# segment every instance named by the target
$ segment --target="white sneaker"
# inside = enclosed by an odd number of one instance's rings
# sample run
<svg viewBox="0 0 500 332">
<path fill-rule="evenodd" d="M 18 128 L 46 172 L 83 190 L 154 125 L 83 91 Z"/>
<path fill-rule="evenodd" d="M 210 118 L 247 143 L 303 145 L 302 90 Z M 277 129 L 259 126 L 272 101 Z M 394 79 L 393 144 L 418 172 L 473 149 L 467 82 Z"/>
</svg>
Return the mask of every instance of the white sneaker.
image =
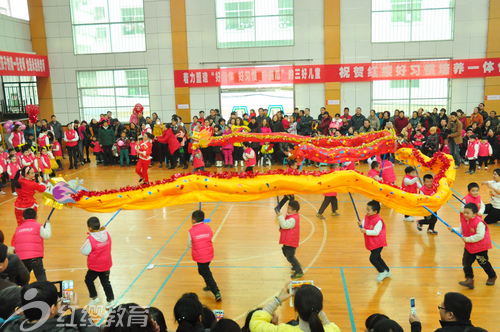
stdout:
<svg viewBox="0 0 500 332">
<path fill-rule="evenodd" d="M 478 166 L 478 170 L 481 170 L 481 166 Z"/>
<path fill-rule="evenodd" d="M 105 304 L 105 309 L 107 310 L 113 308 L 115 306 L 116 302 L 114 301 L 109 301 L 111 302 L 107 302 L 106 306 Z"/>
<path fill-rule="evenodd" d="M 403 221 L 411 221 L 410 218 L 412 217 L 405 217 L 404 216 Z"/>
<path fill-rule="evenodd" d="M 6 192 L 2 191 L 0 191 L 0 195 L 6 195 Z"/>
<path fill-rule="evenodd" d="M 91 300 L 88 304 L 88 306 L 93 306 L 99 303 L 100 301 L 101 300 L 97 297 L 93 299 L 91 299 Z"/>
<path fill-rule="evenodd" d="M 413 222 L 414 220 L 415 219 L 411 216 L 410 215 L 407 219 L 407 221 Z"/>
<path fill-rule="evenodd" d="M 489 167 L 485 166 L 485 170 L 488 170 L 488 168 Z"/>
<path fill-rule="evenodd" d="M 241 165 L 243 168 L 244 164 L 244 161 L 242 159 L 241 161 Z"/>
<path fill-rule="evenodd" d="M 387 276 L 387 272 L 385 270 L 384 272 L 380 272 L 377 277 L 376 279 L 378 283 L 379 282 L 380 282 L 384 280 Z"/>
<path fill-rule="evenodd" d="M 390 270 L 389 271 L 385 271 L 386 273 L 386 278 L 391 276 L 392 274 Z"/>
<path fill-rule="evenodd" d="M 13 192 L 12 195 L 14 196 L 18 196 L 17 192 Z"/>
</svg>

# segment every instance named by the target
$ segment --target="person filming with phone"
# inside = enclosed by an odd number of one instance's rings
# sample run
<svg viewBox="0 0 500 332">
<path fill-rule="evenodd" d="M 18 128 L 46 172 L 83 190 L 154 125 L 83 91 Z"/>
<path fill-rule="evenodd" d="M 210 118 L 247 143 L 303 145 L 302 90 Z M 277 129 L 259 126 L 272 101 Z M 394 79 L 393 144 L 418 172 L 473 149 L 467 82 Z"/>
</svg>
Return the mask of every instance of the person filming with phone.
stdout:
<svg viewBox="0 0 500 332">
<path fill-rule="evenodd" d="M 445 294 L 443 302 L 438 307 L 440 318 L 440 323 L 442 327 L 434 331 L 437 332 L 463 332 L 467 331 L 473 327 L 470 319 L 472 308 L 472 303 L 469 298 L 462 294 L 454 292 L 449 292 Z M 412 332 L 418 332 L 422 331 L 422 326 L 419 318 L 416 313 L 411 313 L 409 320 Z"/>
</svg>

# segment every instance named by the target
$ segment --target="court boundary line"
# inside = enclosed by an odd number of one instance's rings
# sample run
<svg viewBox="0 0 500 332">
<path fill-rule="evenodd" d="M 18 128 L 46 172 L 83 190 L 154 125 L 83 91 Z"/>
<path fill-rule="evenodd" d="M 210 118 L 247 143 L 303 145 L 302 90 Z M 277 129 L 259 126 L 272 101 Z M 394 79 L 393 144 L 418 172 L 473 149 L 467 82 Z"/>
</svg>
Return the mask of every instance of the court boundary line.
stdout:
<svg viewBox="0 0 500 332">
<path fill-rule="evenodd" d="M 349 318 L 351 323 L 351 328 L 353 332 L 356 332 L 356 327 L 354 317 L 350 300 L 349 293 L 347 287 L 346 280 L 343 269 L 344 268 L 340 267 L 341 276 L 343 284 L 345 298 L 349 314 Z"/>
</svg>

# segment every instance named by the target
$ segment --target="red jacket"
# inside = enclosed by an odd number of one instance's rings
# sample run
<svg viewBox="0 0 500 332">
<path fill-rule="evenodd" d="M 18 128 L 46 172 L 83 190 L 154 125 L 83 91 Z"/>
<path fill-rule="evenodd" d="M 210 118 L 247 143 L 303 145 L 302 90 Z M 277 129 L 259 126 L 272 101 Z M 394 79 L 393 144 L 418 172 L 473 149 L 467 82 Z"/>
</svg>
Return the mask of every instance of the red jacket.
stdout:
<svg viewBox="0 0 500 332">
<path fill-rule="evenodd" d="M 290 215 L 286 215 L 285 220 L 292 218 L 295 220 L 295 225 L 293 228 L 289 229 L 280 229 L 280 237 L 279 244 L 281 244 L 292 247 L 297 248 L 299 247 L 300 233 L 300 217 L 298 213 L 297 213 Z"/>
<path fill-rule="evenodd" d="M 200 153 L 202 152 L 198 149 L 192 151 L 193 163 L 193 167 L 196 168 L 200 168 L 205 166 L 202 153 Z"/>
<path fill-rule="evenodd" d="M 485 235 L 483 239 L 475 243 L 471 243 L 465 242 L 465 247 L 467 251 L 471 254 L 475 254 L 492 248 L 492 245 L 488 225 L 484 222 L 480 216 L 475 216 L 477 217 L 472 218 L 467 222 L 466 218 L 461 215 L 461 223 L 462 233 L 464 237 L 468 237 L 472 236 L 476 234 L 476 230 L 479 223 L 484 223 L 485 227 Z"/>
<path fill-rule="evenodd" d="M 380 216 L 378 214 L 371 216 L 365 216 L 364 225 L 365 230 L 373 230 L 378 221 L 382 221 L 383 226 L 381 231 L 378 236 L 371 236 L 364 234 L 365 244 L 366 249 L 371 251 L 378 248 L 387 246 L 386 235 L 386 229 L 385 224 Z"/>
<path fill-rule="evenodd" d="M 402 129 L 406 127 L 407 126 L 409 121 L 408 118 L 405 117 L 401 119 L 400 117 L 399 117 L 395 119 L 394 124 L 394 125 L 396 129 L 396 134 L 398 135 L 401 133 Z"/>
<path fill-rule="evenodd" d="M 17 228 L 11 244 L 15 247 L 16 253 L 21 260 L 31 259 L 33 258 L 44 257 L 44 242 L 40 235 L 40 229 L 42 225 L 33 219 L 26 220 L 19 226 Z"/>
<path fill-rule="evenodd" d="M 192 248 L 192 257 L 195 262 L 200 263 L 206 263 L 211 262 L 214 256 L 214 252 L 212 240 L 213 232 L 209 226 L 203 222 L 200 222 L 193 225 L 189 232 L 191 238 Z"/>
<path fill-rule="evenodd" d="M 36 192 L 45 192 L 46 186 L 38 183 L 34 181 L 21 177 L 20 176 L 19 181 L 21 188 L 15 190 L 18 194 L 17 198 L 15 202 L 15 207 L 21 209 L 32 208 L 38 205 L 35 200 L 34 196 Z"/>
<path fill-rule="evenodd" d="M 408 186 L 404 184 L 404 180 L 407 179 L 412 180 L 417 177 L 415 176 L 405 175 L 402 182 L 402 189 L 407 193 L 412 193 L 417 194 L 418 192 L 418 186 L 416 182 L 412 185 Z"/>
<path fill-rule="evenodd" d="M 328 135 L 329 129 L 330 124 L 332 120 L 331 116 L 325 117 L 324 115 L 322 119 L 321 125 L 318 126 L 318 130 L 321 130 L 322 134 L 326 136 Z"/>
<path fill-rule="evenodd" d="M 172 129 L 168 128 L 168 129 L 164 130 L 162 134 L 162 136 L 157 137 L 158 142 L 159 142 L 163 144 L 168 144 L 169 150 L 171 154 L 173 154 L 180 148 L 180 144 L 176 137 L 175 136 Z"/>
</svg>

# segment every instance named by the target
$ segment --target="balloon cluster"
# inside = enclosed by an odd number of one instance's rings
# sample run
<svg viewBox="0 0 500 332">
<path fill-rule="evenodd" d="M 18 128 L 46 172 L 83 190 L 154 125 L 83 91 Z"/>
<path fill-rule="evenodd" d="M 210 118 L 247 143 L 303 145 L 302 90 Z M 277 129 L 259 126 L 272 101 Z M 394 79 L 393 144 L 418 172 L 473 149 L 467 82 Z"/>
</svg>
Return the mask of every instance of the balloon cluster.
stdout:
<svg viewBox="0 0 500 332">
<path fill-rule="evenodd" d="M 11 133 L 15 126 L 18 125 L 20 126 L 21 130 L 25 130 L 26 128 L 26 127 L 22 122 L 18 121 L 15 122 L 15 124 L 12 120 L 8 120 L 5 124 L 4 122 L 4 127 L 5 131 L 7 134 Z"/>
<path fill-rule="evenodd" d="M 35 124 L 38 120 L 38 116 L 40 112 L 40 110 L 38 106 L 34 105 L 27 105 L 26 107 L 26 111 L 29 117 L 29 121 L 31 124 Z"/>
</svg>

